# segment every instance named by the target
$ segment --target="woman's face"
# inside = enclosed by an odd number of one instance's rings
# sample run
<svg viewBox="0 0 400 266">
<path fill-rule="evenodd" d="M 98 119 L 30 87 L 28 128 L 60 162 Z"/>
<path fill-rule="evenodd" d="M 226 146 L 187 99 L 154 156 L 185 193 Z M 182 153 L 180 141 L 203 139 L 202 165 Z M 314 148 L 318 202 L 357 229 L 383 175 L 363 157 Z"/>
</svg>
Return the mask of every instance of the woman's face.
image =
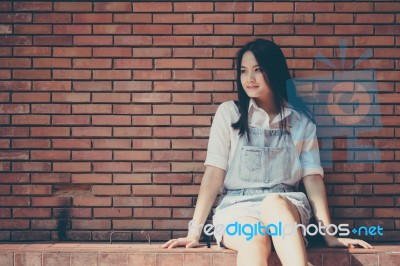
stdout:
<svg viewBox="0 0 400 266">
<path fill-rule="evenodd" d="M 253 53 L 248 51 L 243 54 L 241 65 L 241 74 L 240 78 L 242 86 L 247 94 L 251 98 L 263 98 L 267 97 L 271 91 L 264 77 L 264 75 L 260 68 L 256 59 Z"/>
</svg>

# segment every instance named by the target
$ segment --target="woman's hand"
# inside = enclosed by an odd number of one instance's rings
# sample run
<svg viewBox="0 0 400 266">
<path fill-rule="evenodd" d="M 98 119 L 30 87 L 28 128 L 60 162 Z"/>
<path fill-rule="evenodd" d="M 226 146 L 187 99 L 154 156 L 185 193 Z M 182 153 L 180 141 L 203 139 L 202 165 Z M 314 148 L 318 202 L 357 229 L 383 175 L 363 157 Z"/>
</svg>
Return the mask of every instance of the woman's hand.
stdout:
<svg viewBox="0 0 400 266">
<path fill-rule="evenodd" d="M 341 238 L 333 237 L 332 236 L 328 238 L 325 238 L 326 243 L 328 247 L 342 247 L 355 248 L 356 245 L 360 246 L 366 249 L 372 249 L 373 247 L 368 243 L 362 240 L 358 239 L 345 238 Z"/>
<path fill-rule="evenodd" d="M 193 248 L 200 245 L 198 240 L 197 237 L 192 237 L 188 236 L 184 238 L 172 239 L 165 243 L 160 247 L 165 248 L 166 248 L 170 249 L 175 247 L 184 246 L 187 248 Z"/>
</svg>

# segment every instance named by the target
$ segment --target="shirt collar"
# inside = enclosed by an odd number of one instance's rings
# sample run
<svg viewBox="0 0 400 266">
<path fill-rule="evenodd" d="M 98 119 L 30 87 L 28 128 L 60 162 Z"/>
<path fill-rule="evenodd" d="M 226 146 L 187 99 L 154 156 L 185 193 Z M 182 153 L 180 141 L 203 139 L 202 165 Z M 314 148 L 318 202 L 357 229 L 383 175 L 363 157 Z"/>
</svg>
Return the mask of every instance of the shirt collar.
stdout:
<svg viewBox="0 0 400 266">
<path fill-rule="evenodd" d="M 283 108 L 283 115 L 282 119 L 286 118 L 287 117 L 291 114 L 295 114 L 298 119 L 300 119 L 300 115 L 298 111 L 296 111 L 289 103 L 287 107 L 285 105 Z M 253 98 L 250 98 L 248 113 L 250 114 L 251 109 L 254 108 L 258 110 L 266 112 L 262 109 L 263 108 L 258 107 L 256 103 Z"/>
</svg>

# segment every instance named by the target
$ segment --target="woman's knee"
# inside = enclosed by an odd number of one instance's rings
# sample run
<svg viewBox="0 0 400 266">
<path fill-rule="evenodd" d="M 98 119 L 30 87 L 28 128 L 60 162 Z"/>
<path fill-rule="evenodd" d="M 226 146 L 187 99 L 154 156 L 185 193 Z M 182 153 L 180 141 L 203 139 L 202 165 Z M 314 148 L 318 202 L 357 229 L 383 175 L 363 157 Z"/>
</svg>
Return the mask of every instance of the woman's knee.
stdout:
<svg viewBox="0 0 400 266">
<path fill-rule="evenodd" d="M 287 197 L 284 196 L 276 193 L 271 193 L 265 197 L 261 204 L 261 213 L 262 217 L 267 217 L 270 215 L 275 216 L 282 212 L 290 212 L 296 214 L 297 214 L 297 208 L 290 201 Z"/>
</svg>

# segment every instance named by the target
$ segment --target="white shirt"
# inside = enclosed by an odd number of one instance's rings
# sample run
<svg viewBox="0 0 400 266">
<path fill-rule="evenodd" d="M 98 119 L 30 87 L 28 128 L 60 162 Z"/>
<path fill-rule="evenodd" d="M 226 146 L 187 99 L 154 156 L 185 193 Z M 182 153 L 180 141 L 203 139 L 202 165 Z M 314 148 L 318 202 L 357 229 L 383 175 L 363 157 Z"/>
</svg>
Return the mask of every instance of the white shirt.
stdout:
<svg viewBox="0 0 400 266">
<path fill-rule="evenodd" d="M 206 159 L 204 165 L 214 166 L 222 169 L 226 171 L 231 163 L 239 140 L 239 130 L 232 128 L 231 124 L 237 122 L 240 116 L 239 110 L 233 100 L 220 104 L 216 112 L 211 128 Z M 303 169 L 302 177 L 307 175 L 318 174 L 323 177 L 323 169 L 320 163 L 319 151 L 316 133 L 316 126 L 305 115 L 298 112 L 291 108 L 284 107 L 282 114 L 282 120 L 292 114 L 297 117 L 299 122 L 297 127 L 292 129 L 292 139 L 299 157 Z M 279 121 L 281 121 L 281 116 L 279 113 L 270 124 L 270 117 L 262 108 L 258 107 L 254 100 L 250 98 L 249 109 L 249 126 L 254 127 L 268 129 L 272 127 L 279 127 Z"/>
</svg>

